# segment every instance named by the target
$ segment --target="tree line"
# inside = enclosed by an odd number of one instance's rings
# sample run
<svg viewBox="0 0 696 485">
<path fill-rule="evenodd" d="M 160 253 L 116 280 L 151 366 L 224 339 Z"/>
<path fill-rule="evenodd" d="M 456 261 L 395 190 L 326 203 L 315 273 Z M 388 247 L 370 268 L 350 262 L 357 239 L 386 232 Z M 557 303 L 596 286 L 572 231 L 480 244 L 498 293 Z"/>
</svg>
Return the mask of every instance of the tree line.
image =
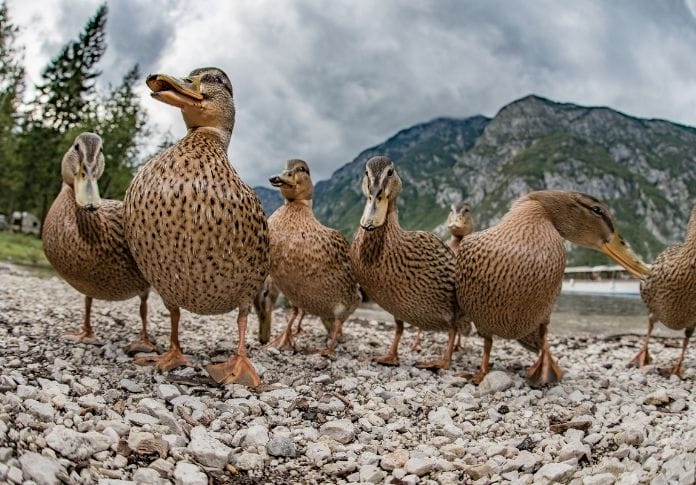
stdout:
<svg viewBox="0 0 696 485">
<path fill-rule="evenodd" d="M 106 198 L 122 198 L 136 168 L 141 162 L 145 139 L 150 133 L 146 114 L 133 90 L 141 77 L 138 65 L 134 64 L 123 76 L 119 84 L 102 90 L 97 89 L 97 81 L 102 72 L 97 67 L 107 47 L 105 31 L 108 13 L 106 4 L 101 5 L 84 26 L 77 38 L 66 43 L 42 70 L 40 80 L 31 92 L 27 89 L 23 47 L 17 42 L 21 27 L 13 23 L 5 2 L 0 4 L 0 212 L 9 215 L 14 211 L 28 211 L 43 219 L 51 203 L 61 188 L 60 163 L 65 152 L 79 132 L 90 131 L 101 134 L 106 165 L 104 173 L 99 183 L 102 196 Z"/>
</svg>

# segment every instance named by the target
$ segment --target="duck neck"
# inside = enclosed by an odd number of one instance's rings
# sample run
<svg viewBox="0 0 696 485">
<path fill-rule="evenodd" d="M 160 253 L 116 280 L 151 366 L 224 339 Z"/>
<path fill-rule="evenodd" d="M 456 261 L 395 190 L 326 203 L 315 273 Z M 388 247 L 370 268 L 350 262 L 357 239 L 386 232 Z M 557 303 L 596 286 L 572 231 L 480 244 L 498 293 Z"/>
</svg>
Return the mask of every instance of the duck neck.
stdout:
<svg viewBox="0 0 696 485">
<path fill-rule="evenodd" d="M 194 127 L 189 129 L 189 135 L 196 134 L 205 136 L 206 138 L 213 139 L 219 143 L 224 147 L 225 151 L 228 149 L 232 134 L 231 130 L 213 127 Z"/>
<path fill-rule="evenodd" d="M 312 208 L 312 199 L 285 199 L 285 205 L 291 207 L 307 207 Z"/>
<path fill-rule="evenodd" d="M 459 247 L 460 244 L 463 238 L 463 236 L 454 234 L 453 233 L 448 243 L 449 247 L 454 250 Z"/>
</svg>

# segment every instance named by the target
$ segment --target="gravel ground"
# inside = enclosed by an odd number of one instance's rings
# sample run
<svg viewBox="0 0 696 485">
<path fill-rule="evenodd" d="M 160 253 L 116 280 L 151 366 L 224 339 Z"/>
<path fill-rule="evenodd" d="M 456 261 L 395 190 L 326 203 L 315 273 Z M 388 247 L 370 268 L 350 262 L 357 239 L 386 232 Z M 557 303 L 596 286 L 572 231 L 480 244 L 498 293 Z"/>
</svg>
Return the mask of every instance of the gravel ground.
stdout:
<svg viewBox="0 0 696 485">
<path fill-rule="evenodd" d="M 346 341 L 331 360 L 304 350 L 294 354 L 262 350 L 256 339 L 256 320 L 250 316 L 249 353 L 264 381 L 258 389 L 213 386 L 206 377 L 204 365 L 226 359 L 236 343 L 235 315 L 208 317 L 182 314 L 181 342 L 196 366 L 162 375 L 147 367 L 136 367 L 122 349 L 138 332 L 137 299 L 119 303 L 95 302 L 92 321 L 103 346 L 68 343 L 60 339 L 62 333 L 79 328 L 82 317 L 82 297 L 56 277 L 38 278 L 17 267 L 0 265 L 0 479 L 4 483 L 296 483 L 544 483 L 555 482 L 585 484 L 694 483 L 696 464 L 696 352 L 692 348 L 686 360 L 686 380 L 662 377 L 654 365 L 638 371 L 624 366 L 638 348 L 639 336 L 607 337 L 594 333 L 551 336 L 552 351 L 566 372 L 562 385 L 532 390 L 523 377 L 535 358 L 513 342 L 496 341 L 491 358 L 495 369 L 478 388 L 455 373 L 476 370 L 483 344 L 476 336 L 464 339 L 464 350 L 456 354 L 451 369 L 435 373 L 414 368 L 413 363 L 441 351 L 445 335 L 425 335 L 426 350 L 418 354 L 407 349 L 414 333 L 408 331 L 401 346 L 401 367 L 383 367 L 367 361 L 368 356 L 385 351 L 394 331 L 392 324 L 355 317 L 345 325 Z M 151 298 L 151 333 L 164 348 L 168 341 L 168 316 L 159 298 Z M 651 350 L 659 366 L 670 366 L 678 352 L 679 333 L 654 340 Z M 305 350 L 323 345 L 323 326 L 310 318 L 296 342 Z M 276 321 L 284 321 L 285 310 L 276 310 Z"/>
</svg>

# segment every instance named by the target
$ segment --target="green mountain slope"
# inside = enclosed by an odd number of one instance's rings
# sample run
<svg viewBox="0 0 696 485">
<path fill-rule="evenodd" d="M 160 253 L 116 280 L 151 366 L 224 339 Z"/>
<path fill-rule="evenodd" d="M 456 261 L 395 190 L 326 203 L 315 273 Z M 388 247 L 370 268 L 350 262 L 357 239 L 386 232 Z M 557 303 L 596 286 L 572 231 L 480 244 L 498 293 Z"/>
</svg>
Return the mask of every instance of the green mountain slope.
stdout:
<svg viewBox="0 0 696 485">
<path fill-rule="evenodd" d="M 588 107 L 558 103 L 536 96 L 528 96 L 503 107 L 492 120 L 482 116 L 460 119 L 441 118 L 403 130 L 381 144 L 366 150 L 334 173 L 330 179 L 316 184 L 314 210 L 323 223 L 339 229 L 350 237 L 357 227 L 364 201 L 360 186 L 366 160 L 375 155 L 387 155 L 395 161 L 403 182 L 403 190 L 399 203 L 400 221 L 404 227 L 432 230 L 442 234 L 449 204 L 463 198 L 471 203 L 478 230 L 498 221 L 516 198 L 530 191 L 546 188 L 588 192 L 604 201 L 613 211 L 621 231 L 639 253 L 649 261 L 667 244 L 681 240 L 696 193 L 696 129 L 664 121 L 635 118 L 605 107 Z M 572 247 L 569 264 L 600 264 L 608 261 L 602 254 Z"/>
</svg>

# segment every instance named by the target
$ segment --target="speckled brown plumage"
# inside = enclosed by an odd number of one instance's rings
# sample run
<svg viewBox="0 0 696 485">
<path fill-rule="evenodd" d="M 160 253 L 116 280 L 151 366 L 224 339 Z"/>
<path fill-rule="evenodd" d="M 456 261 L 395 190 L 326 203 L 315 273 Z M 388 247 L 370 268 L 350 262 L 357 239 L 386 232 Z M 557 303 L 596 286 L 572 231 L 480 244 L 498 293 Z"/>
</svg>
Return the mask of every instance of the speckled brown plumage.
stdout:
<svg viewBox="0 0 696 485">
<path fill-rule="evenodd" d="M 77 137 L 62 161 L 63 187 L 48 211 L 43 228 L 43 247 L 48 260 L 62 278 L 87 298 L 83 333 L 75 335 L 81 339 L 94 339 L 90 320 L 91 300 L 121 301 L 137 296 L 141 296 L 142 332 L 144 336 L 142 344 L 149 343 L 147 336 L 147 300 L 149 285 L 139 270 L 128 248 L 123 229 L 123 206 L 120 201 L 100 199 L 97 192 L 89 207 L 81 207 L 76 200 L 74 181 L 76 177 L 90 177 L 96 189 L 96 182 L 103 170 L 104 159 L 101 153 L 101 139 L 97 134 L 83 133 Z M 138 343 L 133 343 L 130 347 L 136 347 Z"/>
<path fill-rule="evenodd" d="M 291 304 L 327 322 L 332 330 L 330 341 L 323 353 L 332 354 L 343 323 L 353 312 L 360 302 L 360 292 L 351 268 L 348 242 L 340 232 L 324 226 L 315 218 L 311 207 L 312 183 L 307 163 L 301 160 L 289 160 L 281 176 L 271 178 L 272 184 L 280 188 L 286 203 L 276 210 L 268 220 L 271 260 L 271 276 Z M 290 324 L 276 345 L 292 345 L 292 332 Z"/>
<path fill-rule="evenodd" d="M 616 232 L 608 209 L 596 199 L 579 192 L 542 191 L 531 193 L 515 202 L 510 210 L 496 226 L 470 235 L 463 239 L 456 253 L 457 296 L 462 313 L 473 321 L 479 333 L 485 340 L 484 359 L 475 380 L 479 382 L 488 371 L 488 358 L 493 336 L 511 339 L 521 339 L 542 349 L 539 359 L 528 375 L 534 383 L 553 382 L 561 378 L 562 372 L 553 361 L 545 338 L 552 308 L 561 288 L 566 258 L 564 238 L 583 246 L 604 251 L 620 251 L 625 263 L 639 269 L 641 265 Z"/>
<path fill-rule="evenodd" d="M 269 275 L 265 280 L 261 288 L 258 292 L 254 300 L 253 305 L 259 321 L 259 343 L 266 344 L 270 340 L 270 336 L 272 323 L 272 312 L 275 305 L 280 294 L 280 290 Z"/>
<path fill-rule="evenodd" d="M 354 237 L 351 247 L 351 258 L 356 278 L 369 297 L 394 316 L 397 326 L 397 332 L 389 353 L 377 361 L 388 364 L 398 363 L 397 349 L 405 321 L 425 330 L 448 331 L 450 339 L 443 358 L 431 363 L 418 364 L 425 367 L 445 368 L 449 366 L 456 330 L 460 324 L 467 325 L 460 317 L 456 302 L 454 276 L 454 255 L 446 245 L 433 234 L 421 231 L 407 231 L 401 228 L 398 221 L 397 198 L 401 188 L 401 181 L 391 160 L 385 157 L 373 157 L 367 163 L 367 170 L 363 182 L 363 191 L 368 199 L 361 223 Z"/>
<path fill-rule="evenodd" d="M 630 362 L 635 365 L 642 366 L 650 362 L 648 343 L 654 324 L 659 321 L 669 328 L 675 330 L 685 330 L 681 353 L 670 373 L 682 377 L 682 365 L 689 339 L 693 334 L 696 327 L 696 207 L 693 207 L 684 243 L 666 248 L 656 259 L 652 265 L 650 272 L 641 283 L 641 297 L 650 311 L 648 329 L 641 351 Z"/>
<path fill-rule="evenodd" d="M 242 181 L 228 160 L 227 149 L 234 124 L 234 109 L 231 84 L 224 72 L 215 68 L 194 70 L 187 79 L 181 80 L 164 75 L 149 76 L 148 83 L 155 98 L 181 108 L 188 130 L 184 138 L 152 159 L 138 172 L 128 190 L 125 200 L 125 229 L 130 248 L 138 266 L 172 312 L 172 340 L 170 352 L 157 362 L 160 369 L 169 369 L 186 363 L 178 343 L 178 311 L 180 307 L 199 314 L 218 314 L 240 309 L 238 320 L 240 339 L 236 360 L 232 359 L 224 366 L 209 366 L 208 371 L 218 381 L 257 384 L 258 378 L 246 356 L 245 339 L 247 313 L 268 272 L 269 264 L 267 224 L 261 205 L 253 190 Z"/>
</svg>

